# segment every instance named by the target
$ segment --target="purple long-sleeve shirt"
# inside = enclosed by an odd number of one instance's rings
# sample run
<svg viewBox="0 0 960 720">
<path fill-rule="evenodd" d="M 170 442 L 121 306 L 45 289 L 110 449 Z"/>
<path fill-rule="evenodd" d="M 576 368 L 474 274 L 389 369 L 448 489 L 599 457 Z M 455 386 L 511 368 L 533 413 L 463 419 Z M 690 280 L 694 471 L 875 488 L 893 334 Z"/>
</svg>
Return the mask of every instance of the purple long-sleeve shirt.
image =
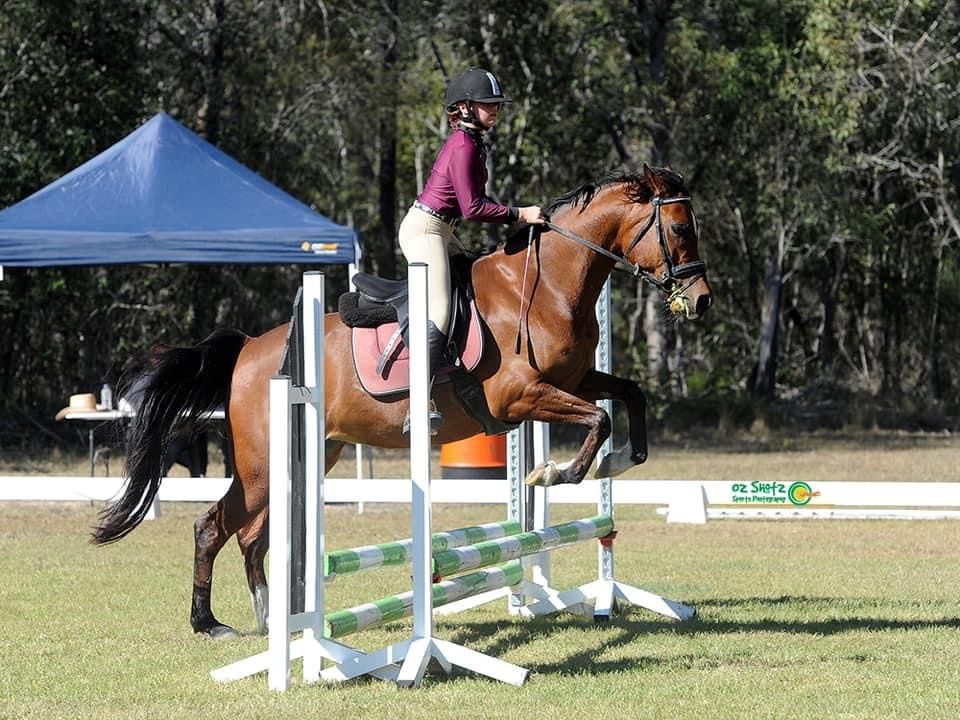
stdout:
<svg viewBox="0 0 960 720">
<path fill-rule="evenodd" d="M 487 180 L 486 155 L 482 137 L 470 133 L 462 129 L 456 129 L 449 136 L 438 154 L 424 188 L 418 197 L 419 202 L 450 218 L 462 218 L 473 221 L 505 224 L 516 221 L 518 217 L 517 209 L 496 203 L 485 195 L 485 185 Z"/>
</svg>

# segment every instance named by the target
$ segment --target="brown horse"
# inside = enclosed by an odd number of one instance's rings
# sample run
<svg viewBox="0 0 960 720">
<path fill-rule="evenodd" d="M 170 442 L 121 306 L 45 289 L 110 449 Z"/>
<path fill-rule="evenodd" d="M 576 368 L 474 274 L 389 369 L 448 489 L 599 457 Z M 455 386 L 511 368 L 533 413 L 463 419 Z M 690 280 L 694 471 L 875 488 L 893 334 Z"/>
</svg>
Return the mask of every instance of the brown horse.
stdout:
<svg viewBox="0 0 960 720">
<path fill-rule="evenodd" d="M 668 169 L 644 167 L 643 174 L 609 177 L 566 194 L 549 207 L 551 223 L 534 243 L 521 236 L 473 263 L 472 278 L 478 309 L 492 340 L 474 375 L 481 382 L 492 416 L 504 422 L 538 421 L 581 425 L 588 434 L 572 461 L 563 464 L 545 463 L 530 473 L 528 484 L 580 483 L 612 429 L 609 415 L 595 403 L 599 398 L 623 401 L 628 409 L 629 443 L 600 461 L 597 476 L 614 476 L 646 460 L 645 398 L 637 383 L 592 369 L 599 332 L 594 306 L 613 267 L 624 267 L 660 288 L 672 313 L 696 319 L 711 306 L 711 293 L 698 252 L 697 226 L 682 177 Z M 213 562 L 230 536 L 237 534 L 260 631 L 265 630 L 268 475 L 268 379 L 278 372 L 288 327 L 281 326 L 253 339 L 235 331 L 219 331 L 192 348 L 173 348 L 155 357 L 147 373 L 142 403 L 129 432 L 126 472 L 129 479 L 122 497 L 105 510 L 92 541 L 101 544 L 121 539 L 141 522 L 159 487 L 162 451 L 171 437 L 193 431 L 208 412 L 225 402 L 234 473 L 233 482 L 224 497 L 196 522 L 194 588 L 191 615 L 193 630 L 218 637 L 235 633 L 214 618 L 210 601 Z M 325 317 L 325 372 L 326 470 L 331 468 L 348 442 L 397 448 L 409 446 L 401 430 L 408 399 L 377 399 L 362 390 L 351 359 L 351 331 L 335 313 Z M 435 386 L 433 396 L 444 418 L 435 443 L 445 443 L 471 436 L 481 429 L 446 385 Z"/>
</svg>

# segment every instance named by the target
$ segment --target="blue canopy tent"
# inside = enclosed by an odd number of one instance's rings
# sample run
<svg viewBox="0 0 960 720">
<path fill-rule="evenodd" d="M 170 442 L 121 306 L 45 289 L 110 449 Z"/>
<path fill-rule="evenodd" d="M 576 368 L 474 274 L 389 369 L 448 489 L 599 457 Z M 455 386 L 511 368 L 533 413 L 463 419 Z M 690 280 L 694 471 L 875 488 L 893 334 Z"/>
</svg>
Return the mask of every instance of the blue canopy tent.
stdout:
<svg viewBox="0 0 960 720">
<path fill-rule="evenodd" d="M 154 263 L 244 264 L 359 263 L 361 251 L 358 235 L 354 229 L 336 224 L 270 183 L 180 124 L 166 113 L 158 114 L 120 142 L 21 202 L 0 211 L 0 265 L 25 267 Z"/>
</svg>

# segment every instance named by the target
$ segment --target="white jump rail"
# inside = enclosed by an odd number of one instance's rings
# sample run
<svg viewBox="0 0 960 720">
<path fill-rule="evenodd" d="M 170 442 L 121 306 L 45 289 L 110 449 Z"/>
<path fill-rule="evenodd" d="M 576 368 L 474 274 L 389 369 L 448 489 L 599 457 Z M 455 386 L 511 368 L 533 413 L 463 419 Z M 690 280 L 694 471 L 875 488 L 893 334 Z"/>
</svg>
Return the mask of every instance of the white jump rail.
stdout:
<svg viewBox="0 0 960 720">
<path fill-rule="evenodd" d="M 616 505 L 656 505 L 669 522 L 704 522 L 708 519 L 745 519 L 752 518 L 797 519 L 960 519 L 960 481 L 812 481 L 807 483 L 818 496 L 806 505 L 796 505 L 789 502 L 759 505 L 732 501 L 731 487 L 752 481 L 636 480 L 617 479 Z M 117 477 L 13 475 L 0 477 L 0 502 L 109 502 L 121 494 L 125 478 Z M 326 480 L 325 492 L 328 503 L 411 503 L 410 478 L 331 478 Z M 434 479 L 431 499 L 438 504 L 501 504 L 509 491 L 509 481 L 501 479 Z M 163 479 L 157 498 L 164 502 L 216 502 L 222 498 L 232 479 L 215 477 L 198 478 L 168 477 Z M 600 480 L 585 480 L 581 485 L 550 488 L 550 504 L 595 504 Z"/>
</svg>

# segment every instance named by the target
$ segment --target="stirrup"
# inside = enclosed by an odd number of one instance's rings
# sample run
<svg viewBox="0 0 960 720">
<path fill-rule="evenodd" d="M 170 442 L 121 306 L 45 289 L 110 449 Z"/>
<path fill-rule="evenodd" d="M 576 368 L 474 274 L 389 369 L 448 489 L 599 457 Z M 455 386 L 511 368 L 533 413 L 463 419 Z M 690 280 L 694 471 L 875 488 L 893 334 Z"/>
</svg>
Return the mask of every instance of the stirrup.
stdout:
<svg viewBox="0 0 960 720">
<path fill-rule="evenodd" d="M 436 407 L 432 399 L 430 402 L 429 417 L 430 435 L 433 436 L 437 435 L 442 424 L 443 418 L 442 414 Z M 401 431 L 403 436 L 408 436 L 410 429 L 410 413 L 408 409 L 403 422 Z"/>
</svg>

